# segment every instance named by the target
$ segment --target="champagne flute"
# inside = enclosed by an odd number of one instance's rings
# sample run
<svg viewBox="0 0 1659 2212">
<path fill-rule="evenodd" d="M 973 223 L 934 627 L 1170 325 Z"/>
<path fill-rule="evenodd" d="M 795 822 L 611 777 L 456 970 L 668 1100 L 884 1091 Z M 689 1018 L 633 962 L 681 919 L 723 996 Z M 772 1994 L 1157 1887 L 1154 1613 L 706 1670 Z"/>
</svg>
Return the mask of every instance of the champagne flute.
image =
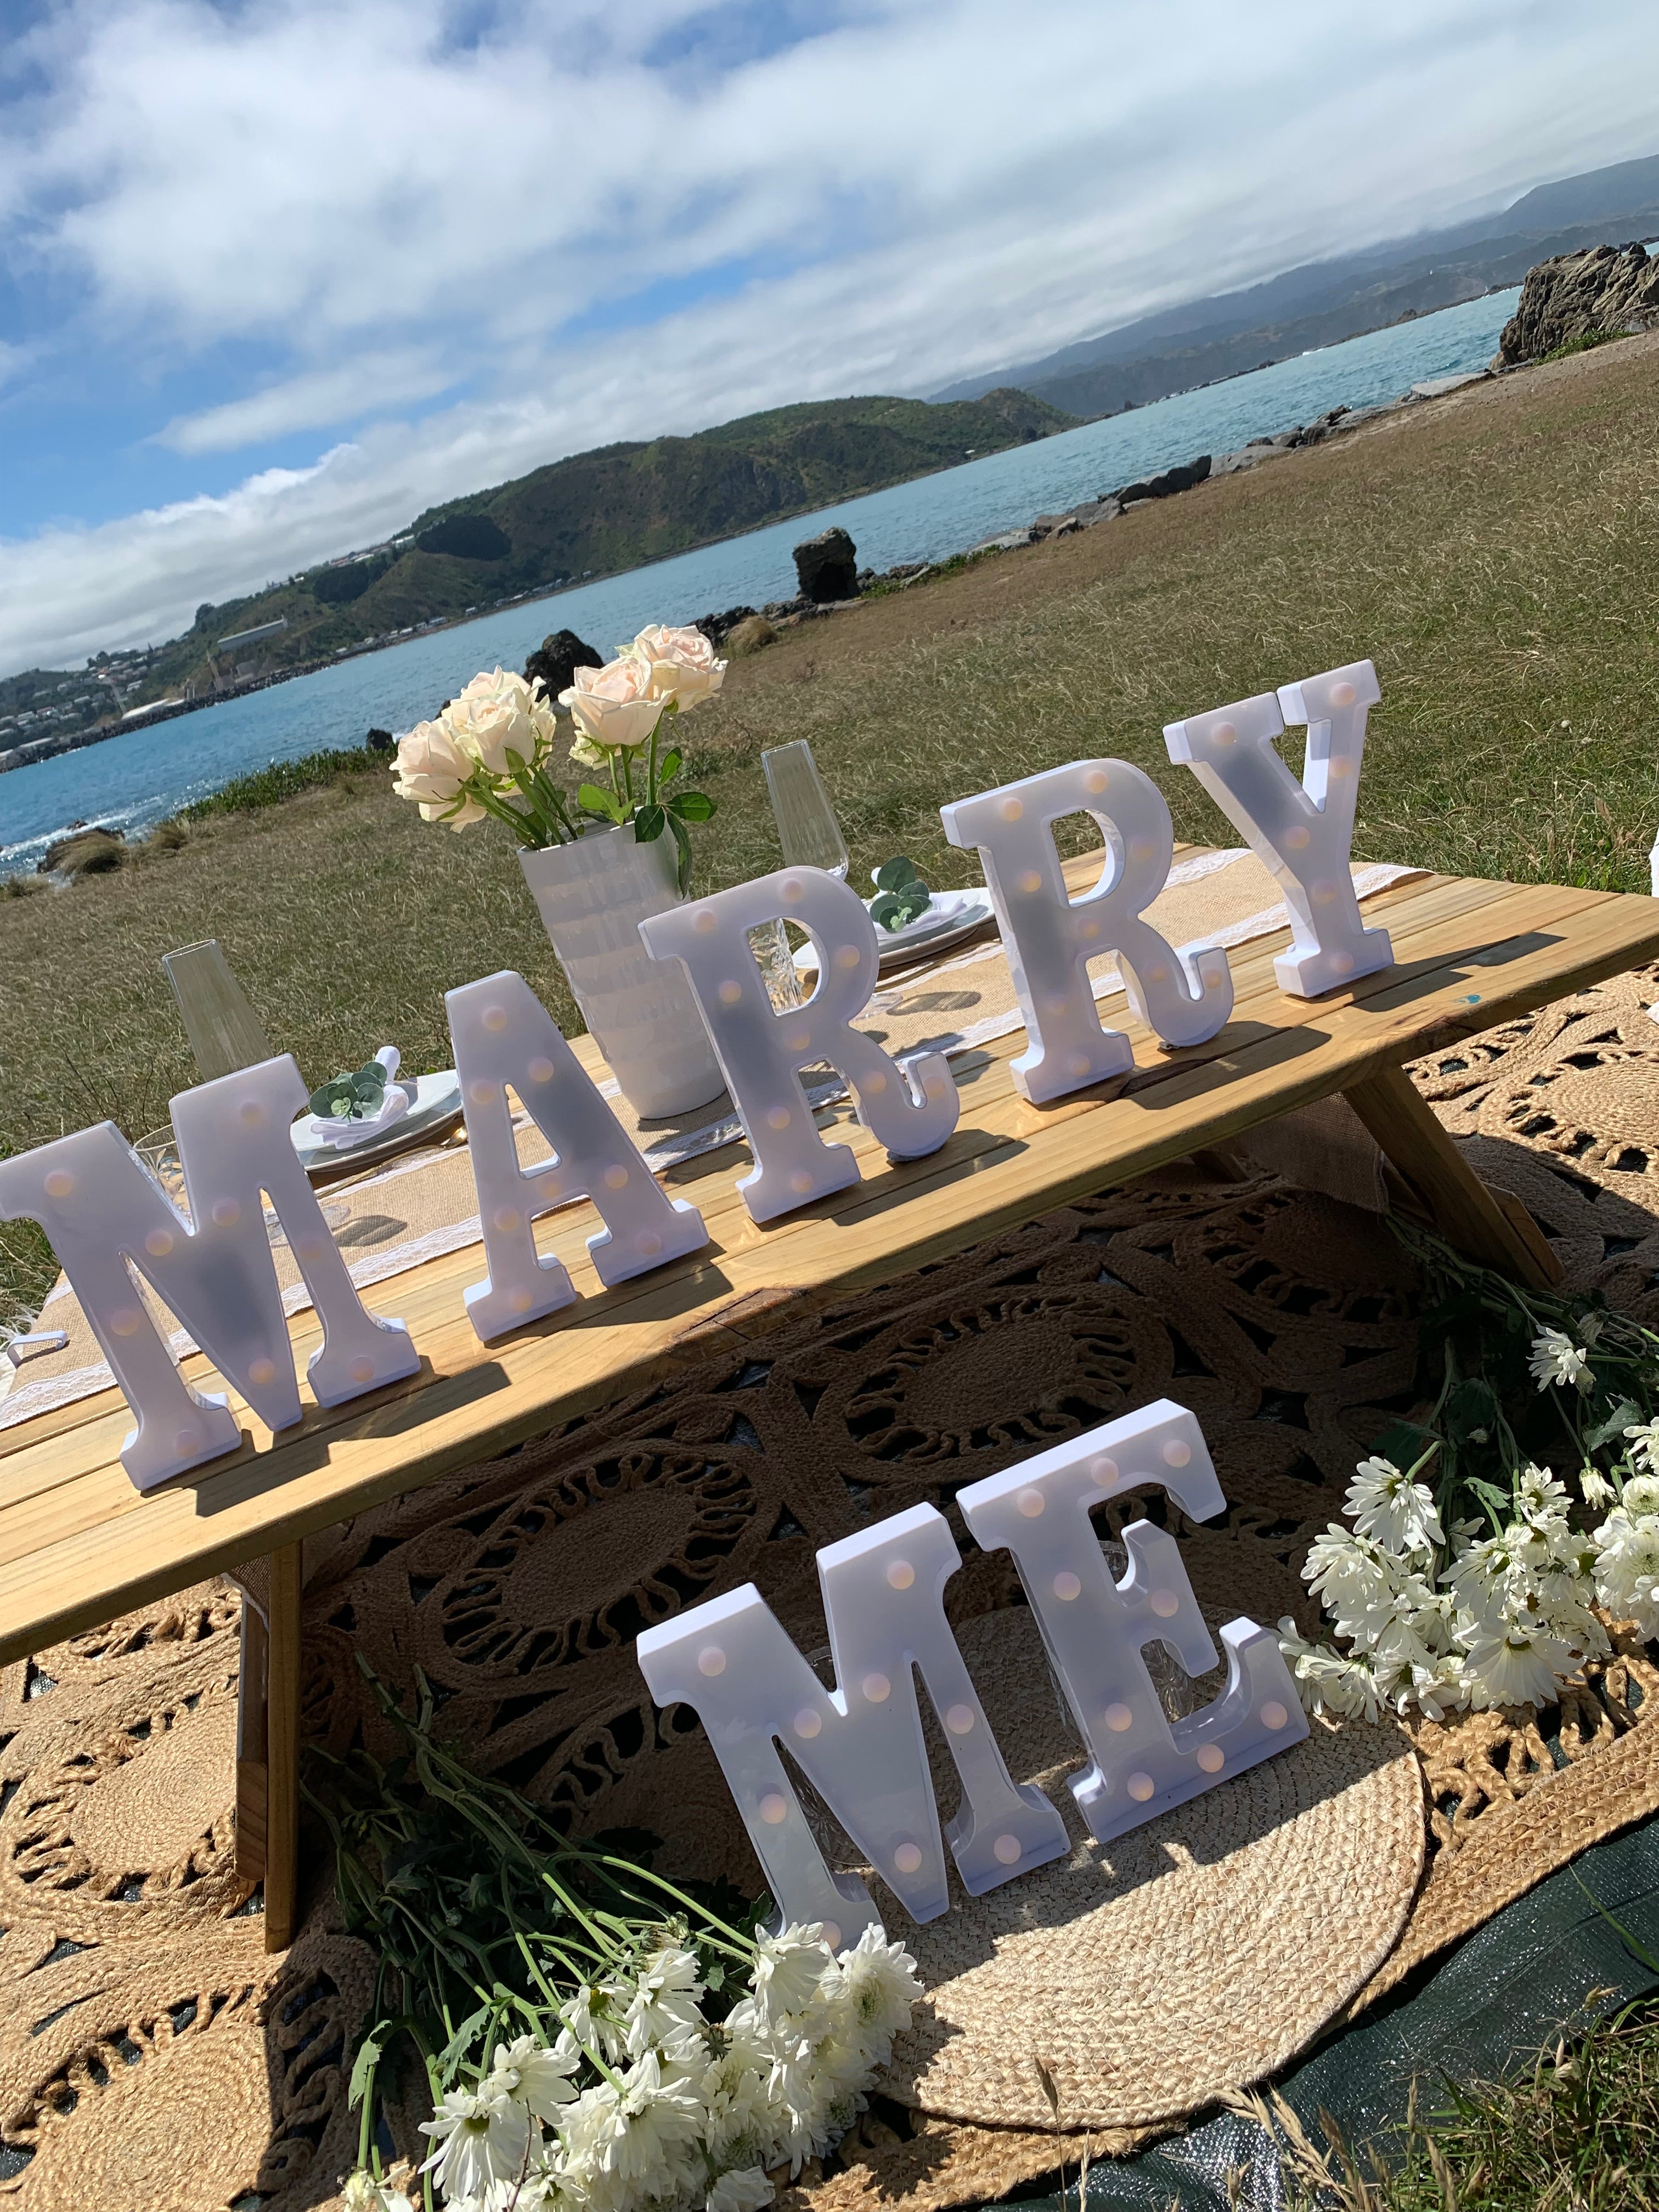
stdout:
<svg viewBox="0 0 1659 2212">
<path fill-rule="evenodd" d="M 165 954 L 161 962 L 180 1011 L 202 1081 L 211 1081 L 272 1058 L 270 1043 L 216 939 Z"/>
<path fill-rule="evenodd" d="M 806 740 L 800 740 L 763 752 L 763 763 L 785 865 L 817 866 L 844 881 L 850 864 L 847 848 Z M 785 923 L 780 919 L 750 932 L 750 939 L 774 1009 L 781 1012 L 802 1003 L 803 994 Z"/>
<path fill-rule="evenodd" d="M 844 881 L 849 869 L 849 854 L 807 741 L 803 739 L 763 751 L 763 762 L 786 866 L 815 866 Z"/>
</svg>

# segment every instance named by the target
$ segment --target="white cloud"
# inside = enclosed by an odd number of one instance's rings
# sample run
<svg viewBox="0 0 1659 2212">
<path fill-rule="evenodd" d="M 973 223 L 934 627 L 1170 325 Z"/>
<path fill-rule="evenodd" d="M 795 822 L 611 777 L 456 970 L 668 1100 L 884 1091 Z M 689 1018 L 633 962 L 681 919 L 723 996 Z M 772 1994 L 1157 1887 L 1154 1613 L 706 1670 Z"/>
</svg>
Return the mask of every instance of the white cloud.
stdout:
<svg viewBox="0 0 1659 2212">
<path fill-rule="evenodd" d="M 1566 12 L 1544 0 L 1409 0 L 1364 15 L 1306 0 L 1240 9 L 1229 0 L 1052 0 L 1012 15 L 1005 0 L 862 0 L 768 54 L 711 63 L 700 34 L 758 19 L 675 0 L 506 0 L 467 43 L 445 0 L 262 0 L 228 15 L 198 0 L 84 1 L 52 14 L 21 48 L 32 85 L 14 95 L 0 155 L 0 203 L 23 283 L 85 293 L 85 327 L 177 366 L 231 338 L 278 350 L 285 370 L 160 428 L 160 441 L 189 455 L 379 416 L 310 471 L 263 472 L 227 495 L 0 546 L 0 666 L 176 629 L 200 598 L 221 599 L 407 520 L 422 507 L 598 441 L 699 427 L 764 404 L 856 390 L 925 391 L 1200 293 L 1457 214 L 1538 180 L 1650 150 L 1659 19 L 1643 0 Z M 632 330 L 575 340 L 564 329 L 699 292 L 712 295 Z M 465 380 L 483 395 L 410 426 L 385 418 Z M 762 271 L 721 297 L 731 269 Z"/>
<path fill-rule="evenodd" d="M 153 441 L 182 455 L 240 451 L 266 441 L 330 425 L 368 413 L 409 404 L 439 394 L 457 380 L 451 373 L 415 355 L 363 353 L 336 368 L 312 371 L 167 422 Z"/>
</svg>

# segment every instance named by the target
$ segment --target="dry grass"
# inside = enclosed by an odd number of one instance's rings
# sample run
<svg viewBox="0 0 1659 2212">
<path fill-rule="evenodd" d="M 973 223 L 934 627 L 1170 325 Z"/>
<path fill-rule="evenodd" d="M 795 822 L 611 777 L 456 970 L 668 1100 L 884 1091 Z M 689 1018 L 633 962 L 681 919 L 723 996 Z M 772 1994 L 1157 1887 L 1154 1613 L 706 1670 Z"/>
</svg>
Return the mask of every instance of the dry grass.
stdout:
<svg viewBox="0 0 1659 2212">
<path fill-rule="evenodd" d="M 1419 2112 L 1415 2094 L 1407 2123 L 1391 2138 L 1358 2153 L 1328 2120 L 1310 2132 L 1281 2097 L 1246 2096 L 1236 2106 L 1275 2137 L 1285 2188 L 1286 2212 L 1650 2212 L 1659 2204 L 1659 2015 L 1646 2008 L 1620 2016 L 1575 2044 L 1564 2043 L 1505 2081 L 1441 2091 L 1432 2112 Z"/>
<path fill-rule="evenodd" d="M 1376 661 L 1385 702 L 1373 719 L 1356 851 L 1462 872 L 1646 889 L 1646 848 L 1659 821 L 1659 337 L 1605 348 L 1397 416 L 1070 540 L 1006 556 L 799 630 L 731 671 L 724 695 L 686 726 L 695 777 L 722 809 L 698 841 L 703 881 L 725 884 L 777 864 L 758 757 L 763 746 L 805 736 L 816 748 L 852 845 L 855 873 L 903 848 L 940 884 L 966 881 L 969 864 L 943 843 L 938 803 L 1087 752 L 1111 753 L 1148 768 L 1170 797 L 1180 835 L 1209 841 L 1231 836 L 1191 778 L 1168 763 L 1162 723 L 1363 654 Z M 157 1122 L 192 1069 L 157 963 L 171 946 L 218 937 L 278 1045 L 313 1083 L 394 1039 L 416 1070 L 447 1063 L 443 988 L 505 965 L 520 969 L 568 1025 L 575 1017 L 512 853 L 488 826 L 458 836 L 423 825 L 379 773 L 363 773 L 259 812 L 193 823 L 186 842 L 54 896 L 0 902 L 0 1143 L 19 1148 L 106 1114 L 134 1137 Z M 0 1294 L 38 1290 L 46 1259 L 27 1231 L 0 1230 Z"/>
</svg>

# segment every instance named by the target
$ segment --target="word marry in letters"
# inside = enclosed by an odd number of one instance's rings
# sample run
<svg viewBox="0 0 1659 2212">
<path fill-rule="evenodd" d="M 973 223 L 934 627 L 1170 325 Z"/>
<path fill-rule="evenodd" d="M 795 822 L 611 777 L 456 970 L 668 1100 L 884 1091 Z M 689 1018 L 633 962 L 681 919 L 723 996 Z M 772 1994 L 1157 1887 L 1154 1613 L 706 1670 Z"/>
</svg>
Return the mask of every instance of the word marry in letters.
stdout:
<svg viewBox="0 0 1659 2212">
<path fill-rule="evenodd" d="M 30 1217 L 44 1227 L 137 1421 L 121 1457 L 142 1489 L 236 1449 L 241 1435 L 228 1395 L 197 1394 L 179 1376 L 140 1285 L 176 1316 L 229 1386 L 274 1431 L 301 1419 L 301 1397 L 261 1201 L 280 1221 L 324 1331 L 306 1377 L 318 1402 L 331 1406 L 417 1372 L 420 1358 L 404 1326 L 364 1310 L 295 1153 L 289 1128 L 307 1096 L 292 1060 L 283 1057 L 182 1093 L 171 1103 L 189 1207 L 180 1211 L 108 1122 L 0 1162 L 0 1219 Z M 711 1037 L 754 1162 L 738 1185 L 751 1218 L 764 1224 L 860 1181 L 857 1154 L 817 1129 L 801 1071 L 828 1063 L 847 1081 L 862 1124 L 898 1160 L 936 1152 L 957 1126 L 959 1095 L 942 1052 L 894 1059 L 858 1026 L 879 972 L 878 933 L 862 900 L 826 872 L 797 866 L 683 904 L 639 925 L 652 957 L 681 963 Z M 1029 1039 L 1011 1073 L 1025 1097 L 1043 1103 L 1130 1067 L 1129 1039 L 1099 1021 L 1089 963 L 1112 955 L 1134 1013 L 1169 1045 L 1192 1046 L 1214 1036 L 1231 1018 L 1234 988 L 1224 950 L 1173 946 L 1146 917 L 1168 877 L 1174 841 L 1169 806 L 1149 776 L 1125 762 L 1090 758 L 942 806 L 946 836 L 981 858 Z M 485 1273 L 464 1295 L 477 1334 L 489 1341 L 570 1305 L 578 1292 L 565 1264 L 537 1252 L 535 1218 L 586 1194 L 605 1223 L 587 1249 L 603 1286 L 696 1254 L 709 1241 L 697 1209 L 669 1197 L 524 979 L 507 971 L 450 991 L 446 1000 L 478 1198 Z M 1388 933 L 1364 927 L 1352 886 L 1349 854 L 1367 714 L 1380 696 L 1370 663 L 1362 661 L 1166 727 L 1170 758 L 1190 768 L 1280 884 L 1293 941 L 1275 968 L 1281 988 L 1304 997 L 1346 985 L 1391 961 Z M 805 928 L 817 950 L 817 982 L 801 1006 L 773 1007 L 750 946 L 750 932 L 782 916 Z M 1053 836 L 1056 821 L 1080 811 L 1097 826 L 1105 850 L 1098 880 L 1074 899 L 1067 895 Z M 1288 722 L 1306 726 L 1305 766 L 1298 782 L 1273 747 Z M 547 1149 L 526 1165 L 511 1109 L 514 1097 Z M 1008 1800 L 999 1832 L 1035 1850 Z M 965 1881 L 980 1848 L 964 1834 L 957 1859 Z M 988 1807 L 993 1784 L 981 1772 L 974 1804 Z"/>
<path fill-rule="evenodd" d="M 827 1866 L 782 1761 L 786 1748 L 871 1866 L 917 1922 L 947 1909 L 946 1844 L 963 1887 L 975 1896 L 1062 1855 L 1070 1846 L 1058 1812 L 1036 1788 L 1014 1783 L 945 1619 L 942 1595 L 961 1559 L 943 1516 L 921 1505 L 817 1553 L 835 1686 L 821 1682 L 751 1583 L 641 1633 L 635 1652 L 654 1698 L 695 1707 L 719 1760 L 784 1921 L 822 1921 L 836 1948 L 881 1916 L 863 1882 Z M 1091 1510 L 1125 1491 L 1163 1487 L 1192 1519 L 1210 1519 L 1225 1506 L 1200 1431 L 1192 1413 L 1164 1400 L 962 1491 L 957 1503 L 981 1546 L 1010 1550 L 1091 1763 L 1069 1784 L 1092 1835 L 1103 1843 L 1300 1741 L 1309 1729 L 1274 1633 L 1243 1617 L 1222 1628 L 1228 1684 L 1212 1705 L 1173 1723 L 1166 1719 L 1142 1652 L 1161 1641 L 1194 1676 L 1218 1663 L 1173 1538 L 1143 1519 L 1124 1528 L 1129 1571 L 1115 1581 L 1091 1523 Z M 920 1676 L 960 1783 L 960 1808 L 940 1830 L 915 1678 Z"/>
</svg>

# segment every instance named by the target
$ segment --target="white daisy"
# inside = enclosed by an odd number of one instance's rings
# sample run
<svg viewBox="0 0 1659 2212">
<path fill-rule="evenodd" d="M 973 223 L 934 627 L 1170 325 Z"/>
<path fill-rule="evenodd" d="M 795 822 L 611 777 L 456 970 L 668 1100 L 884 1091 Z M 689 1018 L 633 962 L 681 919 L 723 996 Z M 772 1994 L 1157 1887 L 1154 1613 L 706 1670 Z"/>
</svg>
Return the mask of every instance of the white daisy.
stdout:
<svg viewBox="0 0 1659 2212">
<path fill-rule="evenodd" d="M 1346 1510 L 1360 1535 L 1373 1540 L 1396 1553 L 1443 1546 L 1444 1538 L 1431 1490 L 1383 1457 L 1372 1457 L 1358 1464 L 1355 1480 L 1346 1492 Z"/>
<path fill-rule="evenodd" d="M 507 2096 L 487 2078 L 476 2093 L 457 2088 L 448 2091 L 436 2108 L 433 2120 L 421 2124 L 420 2131 L 433 2138 L 435 2148 L 419 2170 L 434 2172 L 437 2185 L 450 2201 L 482 2196 L 495 2179 L 515 2181 L 524 2171 L 530 2133 L 530 2118 L 524 2106 Z"/>
<path fill-rule="evenodd" d="M 1627 1425 L 1622 1432 L 1630 1447 L 1628 1455 L 1633 1466 L 1650 1472 L 1659 1466 L 1659 1419 L 1647 1423 Z"/>
<path fill-rule="evenodd" d="M 574 2100 L 579 2092 L 569 2077 L 580 2069 L 583 2054 L 573 2036 L 565 2029 L 551 2049 L 529 2035 L 521 2036 L 510 2045 L 497 2045 L 492 2055 L 489 2086 L 505 2096 L 518 2099 L 535 2118 L 546 2122 L 555 2121 L 561 2107 Z"/>
<path fill-rule="evenodd" d="M 739 2169 L 729 2169 L 710 2185 L 705 2199 L 705 2212 L 760 2212 L 760 2209 L 774 2201 L 775 2189 L 760 2166 L 753 2166 Z"/>
<path fill-rule="evenodd" d="M 1573 1657 L 1565 1646 L 1541 1630 L 1516 1620 L 1498 1635 L 1483 1635 L 1471 1646 L 1464 1671 L 1471 1690 L 1471 1701 L 1476 1709 L 1525 1705 L 1544 1705 L 1554 1702 L 1559 1682 L 1575 1669 Z"/>
<path fill-rule="evenodd" d="M 1329 1646 L 1306 1643 L 1299 1636 L 1293 1619 L 1287 1616 L 1279 1622 L 1279 1647 L 1291 1669 L 1303 1705 L 1316 1717 L 1328 1712 L 1336 1717 L 1379 1719 L 1383 1699 L 1369 1658 L 1363 1652 L 1347 1658 Z"/>
<path fill-rule="evenodd" d="M 1564 1528 L 1571 1498 L 1565 1487 L 1549 1469 L 1529 1462 L 1521 1473 L 1516 1486 L 1518 1508 L 1524 1520 L 1534 1528 L 1544 1529 L 1559 1522 Z"/>
<path fill-rule="evenodd" d="M 564 2115 L 562 2131 L 568 2145 L 580 2156 L 586 2152 L 599 2169 L 617 2184 L 629 2203 L 670 2197 L 691 2185 L 702 2163 L 695 2155 L 702 2108 L 696 2096 L 681 2082 L 665 2081 L 657 2052 L 647 2051 L 617 2082 L 604 2081 L 585 2092 Z"/>
<path fill-rule="evenodd" d="M 1529 1368 L 1540 1391 L 1550 1387 L 1576 1386 L 1583 1390 L 1590 1387 L 1593 1378 L 1585 1352 L 1567 1335 L 1558 1329 L 1546 1328 L 1534 1340 L 1528 1358 Z"/>
<path fill-rule="evenodd" d="M 1627 1504 L 1617 1508 L 1594 1534 L 1597 1553 L 1594 1574 L 1597 1595 L 1607 1612 L 1618 1619 L 1635 1619 L 1644 1638 L 1659 1637 L 1659 1517 L 1652 1515 L 1632 1516 Z"/>
<path fill-rule="evenodd" d="M 343 2199 L 345 2212 L 412 2212 L 410 2198 L 403 2191 L 393 2189 L 384 2182 L 377 2182 L 366 2169 L 359 2169 L 349 2176 L 343 2185 Z"/>
<path fill-rule="evenodd" d="M 1604 1506 L 1613 1502 L 1618 1495 L 1612 1482 L 1591 1464 L 1587 1463 L 1579 1470 L 1578 1483 L 1580 1493 L 1585 1503 L 1592 1506 Z"/>
<path fill-rule="evenodd" d="M 769 2018 L 804 2013 L 831 1960 L 829 1948 L 823 1940 L 821 1923 L 789 1924 L 776 1936 L 763 1936 L 758 1939 L 752 1984 L 757 2005 Z"/>
<path fill-rule="evenodd" d="M 889 1943 L 880 1925 L 869 1924 L 862 1930 L 856 1944 L 843 1952 L 823 1978 L 823 1996 L 829 2007 L 844 2006 L 865 2051 L 879 2063 L 886 2063 L 893 2036 L 908 2025 L 913 2006 L 923 1995 L 914 1960 L 901 1943 Z"/>
</svg>

